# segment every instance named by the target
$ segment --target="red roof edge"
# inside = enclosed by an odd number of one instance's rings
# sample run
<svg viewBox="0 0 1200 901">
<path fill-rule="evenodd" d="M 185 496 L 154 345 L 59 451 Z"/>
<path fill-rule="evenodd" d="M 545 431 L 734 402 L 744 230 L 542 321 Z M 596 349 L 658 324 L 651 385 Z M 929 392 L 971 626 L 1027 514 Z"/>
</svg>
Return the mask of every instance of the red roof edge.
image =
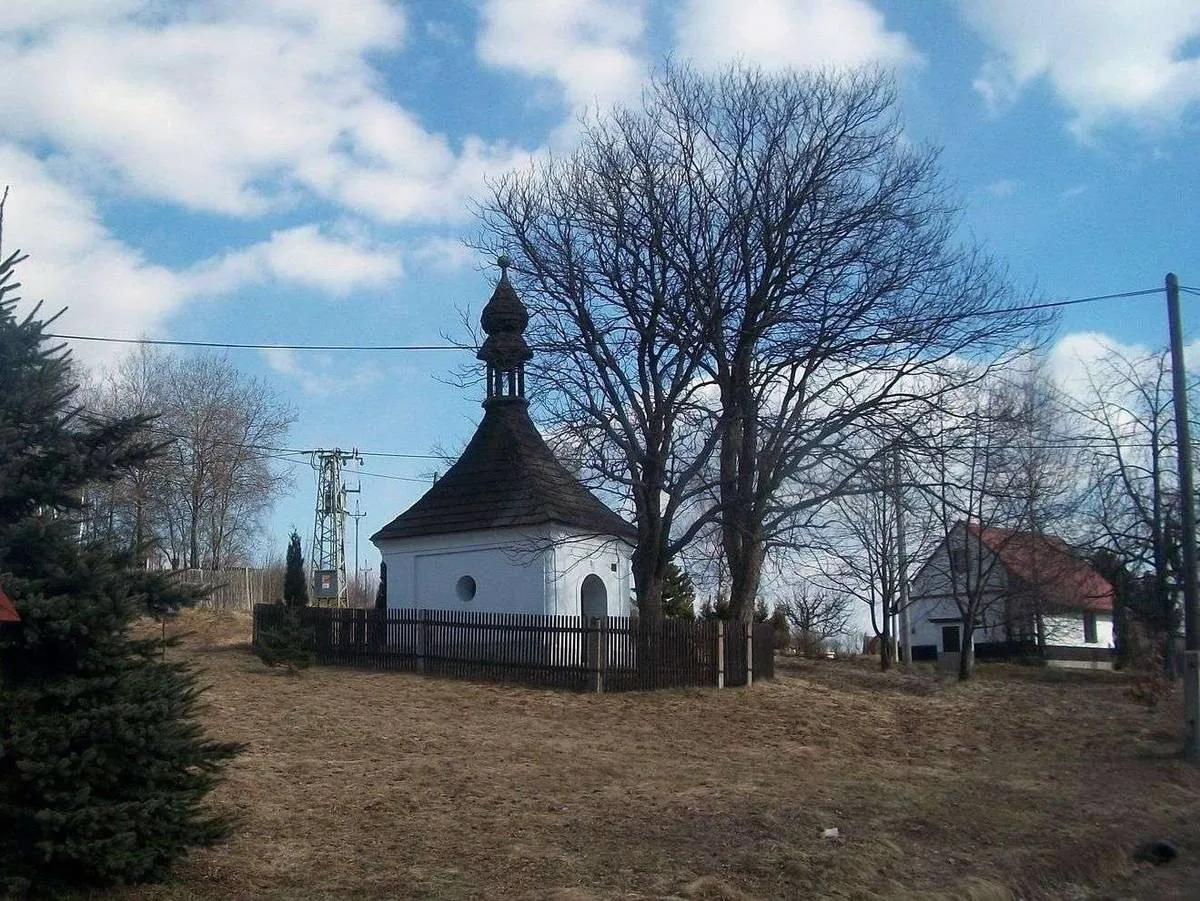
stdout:
<svg viewBox="0 0 1200 901">
<path fill-rule="evenodd" d="M 16 623 L 22 621 L 15 608 L 14 604 L 4 591 L 0 585 L 0 623 Z"/>
<path fill-rule="evenodd" d="M 1046 600 L 1059 607 L 1097 612 L 1113 612 L 1116 605 L 1115 591 L 1112 585 L 1069 545 L 1057 536 L 997 528 L 982 527 L 975 523 L 967 523 L 967 530 L 998 556 L 1009 574 L 1039 587 Z"/>
</svg>

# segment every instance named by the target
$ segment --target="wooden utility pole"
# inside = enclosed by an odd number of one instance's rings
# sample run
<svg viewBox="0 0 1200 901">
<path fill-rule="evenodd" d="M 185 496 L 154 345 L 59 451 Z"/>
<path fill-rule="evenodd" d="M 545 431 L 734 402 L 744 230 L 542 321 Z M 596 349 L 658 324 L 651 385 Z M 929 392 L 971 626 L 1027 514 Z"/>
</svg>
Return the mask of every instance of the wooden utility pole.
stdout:
<svg viewBox="0 0 1200 901">
<path fill-rule="evenodd" d="M 1185 716 L 1185 758 L 1200 761 L 1200 637 L 1197 610 L 1196 536 L 1195 499 L 1193 484 L 1191 443 L 1187 409 L 1186 382 L 1183 354 L 1178 278 L 1174 273 L 1168 273 L 1165 278 L 1168 307 L 1177 452 L 1178 456 L 1182 544 L 1185 642 L 1184 694 Z"/>
<path fill-rule="evenodd" d="M 912 663 L 910 617 L 907 578 L 907 563 L 904 516 L 904 507 L 901 484 L 901 469 L 899 448 L 893 448 L 893 494 L 897 555 L 897 573 L 899 616 L 899 650 L 901 663 L 906 665 Z"/>
</svg>

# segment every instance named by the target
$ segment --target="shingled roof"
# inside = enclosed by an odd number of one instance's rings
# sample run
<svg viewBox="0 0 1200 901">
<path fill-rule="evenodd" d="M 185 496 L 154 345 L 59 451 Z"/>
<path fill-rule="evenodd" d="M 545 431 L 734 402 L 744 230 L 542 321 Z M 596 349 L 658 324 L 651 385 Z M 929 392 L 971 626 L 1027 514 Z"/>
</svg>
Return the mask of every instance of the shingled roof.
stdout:
<svg viewBox="0 0 1200 901">
<path fill-rule="evenodd" d="M 1116 594 L 1111 584 L 1063 540 L 1054 536 L 1005 529 L 981 527 L 971 523 L 967 528 L 998 556 L 1007 573 L 1028 589 L 1038 591 L 1052 608 L 1112 613 Z"/>
<path fill-rule="evenodd" d="M 373 541 L 409 538 L 469 531 L 531 526 L 556 523 L 594 534 L 636 539 L 636 530 L 588 491 L 554 456 L 531 421 L 525 402 L 516 400 L 488 405 L 483 419 L 461 457 L 422 498 L 371 537 Z"/>
<path fill-rule="evenodd" d="M 487 364 L 487 396 L 483 403 L 486 414 L 461 457 L 419 501 L 372 536 L 372 541 L 410 538 L 460 532 L 534 526 L 556 523 L 592 534 L 636 539 L 636 530 L 596 498 L 554 457 L 529 417 L 525 389 L 524 365 L 533 355 L 523 335 L 530 317 L 506 275 L 511 260 L 502 255 L 498 260 L 502 275 L 481 315 L 481 326 L 488 336 L 476 357 Z"/>
</svg>

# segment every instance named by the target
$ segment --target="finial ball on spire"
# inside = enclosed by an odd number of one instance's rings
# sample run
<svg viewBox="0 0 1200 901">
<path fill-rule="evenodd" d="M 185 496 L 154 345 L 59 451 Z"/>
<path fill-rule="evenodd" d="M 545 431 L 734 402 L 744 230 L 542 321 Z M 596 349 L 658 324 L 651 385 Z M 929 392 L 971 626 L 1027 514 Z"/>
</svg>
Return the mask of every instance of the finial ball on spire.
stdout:
<svg viewBox="0 0 1200 901">
<path fill-rule="evenodd" d="M 510 257 L 507 254 L 503 253 L 498 256 L 497 261 L 498 266 L 502 269 L 502 274 L 506 274 L 506 270 L 512 265 Z"/>
</svg>

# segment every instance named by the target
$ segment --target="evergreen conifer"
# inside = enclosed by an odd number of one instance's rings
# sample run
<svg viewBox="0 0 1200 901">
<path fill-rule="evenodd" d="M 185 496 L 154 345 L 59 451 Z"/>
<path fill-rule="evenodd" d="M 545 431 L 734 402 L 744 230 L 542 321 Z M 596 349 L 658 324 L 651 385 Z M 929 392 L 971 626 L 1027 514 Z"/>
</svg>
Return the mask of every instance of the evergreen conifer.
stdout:
<svg viewBox="0 0 1200 901">
<path fill-rule="evenodd" d="M 291 534 L 288 548 L 286 554 L 286 565 L 284 585 L 284 602 L 287 607 L 294 609 L 306 606 L 309 600 L 307 583 L 304 572 L 304 563 L 301 545 L 301 539 L 298 533 L 294 529 Z"/>
<path fill-rule="evenodd" d="M 308 590 L 305 578 L 300 536 L 293 529 L 287 550 L 283 603 L 263 609 L 261 613 L 256 613 L 257 623 L 254 651 L 268 667 L 283 666 L 290 671 L 306 668 L 314 662 L 312 625 L 305 622 L 304 611 L 308 603 Z"/>
<path fill-rule="evenodd" d="M 21 616 L 20 628 L 4 630 L 0 649 L 0 893 L 60 895 L 67 889 L 159 879 L 187 849 L 219 840 L 228 830 L 228 820 L 206 808 L 204 799 L 239 746 L 206 740 L 198 720 L 201 689 L 187 665 L 162 660 L 160 642 L 132 640 L 128 628 L 137 614 L 190 601 L 165 576 L 132 568 L 130 555 L 81 535 L 79 515 L 85 486 L 115 479 L 125 468 L 148 459 L 156 452 L 140 417 L 98 422 L 76 406 L 71 360 L 61 347 L 48 346 L 37 308 L 25 318 L 17 318 L 15 267 L 23 258 L 15 253 L 0 262 L 0 477 L 0 581 Z"/>
<path fill-rule="evenodd" d="M 672 561 L 666 567 L 662 592 L 663 617 L 691 620 L 695 618 L 694 602 L 695 596 L 694 586 L 690 575 Z"/>
</svg>

